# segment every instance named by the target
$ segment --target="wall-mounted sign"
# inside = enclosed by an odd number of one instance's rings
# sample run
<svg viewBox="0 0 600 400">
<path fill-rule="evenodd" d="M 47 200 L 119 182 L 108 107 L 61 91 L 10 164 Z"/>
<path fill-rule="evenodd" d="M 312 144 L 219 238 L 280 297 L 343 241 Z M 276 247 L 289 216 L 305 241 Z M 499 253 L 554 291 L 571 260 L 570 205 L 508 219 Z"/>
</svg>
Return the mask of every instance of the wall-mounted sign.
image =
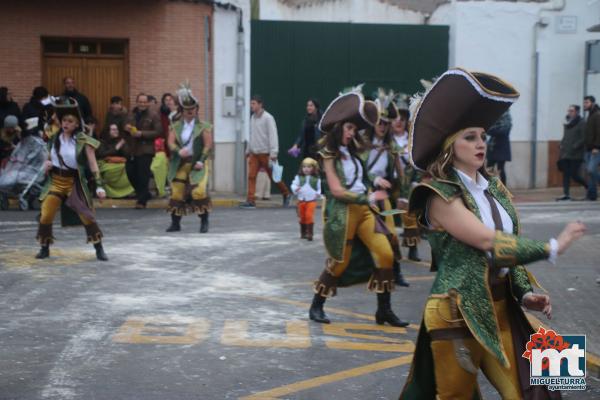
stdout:
<svg viewBox="0 0 600 400">
<path fill-rule="evenodd" d="M 556 33 L 577 33 L 577 24 L 578 16 L 556 16 Z"/>
</svg>

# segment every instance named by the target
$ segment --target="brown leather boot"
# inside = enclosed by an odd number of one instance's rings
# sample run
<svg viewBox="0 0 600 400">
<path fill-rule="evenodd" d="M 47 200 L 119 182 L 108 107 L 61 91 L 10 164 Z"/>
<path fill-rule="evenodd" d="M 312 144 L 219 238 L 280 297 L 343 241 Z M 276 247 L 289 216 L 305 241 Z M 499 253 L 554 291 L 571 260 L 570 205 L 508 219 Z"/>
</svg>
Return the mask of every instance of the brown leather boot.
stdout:
<svg viewBox="0 0 600 400">
<path fill-rule="evenodd" d="M 312 241 L 313 239 L 313 230 L 314 224 L 306 224 L 306 238 L 308 241 Z"/>
</svg>

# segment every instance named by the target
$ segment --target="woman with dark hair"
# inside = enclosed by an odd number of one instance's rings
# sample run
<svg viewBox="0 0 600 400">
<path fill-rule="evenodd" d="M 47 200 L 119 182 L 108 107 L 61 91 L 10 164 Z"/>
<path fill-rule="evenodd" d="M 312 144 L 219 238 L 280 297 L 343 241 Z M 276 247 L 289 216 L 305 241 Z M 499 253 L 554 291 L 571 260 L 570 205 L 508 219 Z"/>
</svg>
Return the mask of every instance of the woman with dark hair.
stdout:
<svg viewBox="0 0 600 400">
<path fill-rule="evenodd" d="M 102 198 L 106 197 L 95 155 L 95 151 L 100 144 L 97 140 L 83 132 L 83 120 L 77 102 L 73 98 L 63 97 L 54 104 L 56 115 L 61 125 L 59 132 L 51 137 L 48 142 L 49 159 L 46 163 L 46 169 L 49 178 L 41 193 L 40 200 L 42 204 L 37 236 L 41 248 L 35 258 L 41 259 L 48 258 L 50 254 L 49 247 L 54 241 L 52 229 L 55 214 L 63 203 L 78 214 L 85 227 L 88 243 L 93 243 L 96 250 L 97 260 L 108 261 L 102 245 L 102 239 L 103 235 L 95 220 L 92 198 L 84 171 L 85 167 L 89 167 L 95 179 L 97 197 Z"/>
<path fill-rule="evenodd" d="M 391 130 L 393 134 L 393 138 L 399 150 L 398 159 L 400 166 L 403 171 L 395 196 L 398 200 L 398 208 L 403 209 L 407 209 L 409 195 L 413 187 L 420 179 L 420 174 L 410 165 L 408 149 L 408 123 L 410 114 L 408 108 L 408 96 L 400 94 L 397 97 L 396 105 L 398 109 L 398 117 L 391 122 Z M 421 241 L 421 234 L 414 213 L 406 212 L 402 214 L 395 216 L 396 226 L 403 226 L 403 235 L 402 246 L 409 248 L 408 259 L 414 261 L 421 261 L 418 252 L 418 245 Z"/>
<path fill-rule="evenodd" d="M 559 391 L 551 391 L 545 386 L 530 385 L 530 363 L 523 355 L 533 330 L 521 307 L 542 312 L 550 318 L 552 309 L 549 295 L 533 293 L 533 286 L 538 284 L 524 265 L 547 258 L 552 262 L 586 231 L 585 226 L 578 222 L 568 224 L 556 239 L 545 241 L 531 240 L 520 235 L 520 223 L 509 192 L 497 177 L 488 175 L 485 168 L 486 144 L 486 130 L 519 98 L 519 93 L 509 84 L 497 77 L 482 73 L 473 73 L 456 68 L 442 74 L 411 111 L 409 146 L 411 162 L 416 169 L 428 171 L 432 178 L 416 186 L 409 199 L 409 208 L 417 214 L 420 223 L 427 227 L 434 262 L 432 268 L 437 271 L 425 308 L 410 375 L 400 398 L 422 400 L 481 399 L 476 377 L 480 369 L 504 399 L 560 399 Z"/>
<path fill-rule="evenodd" d="M 21 111 L 17 103 L 13 101 L 9 91 L 7 87 L 0 87 L 0 130 L 3 126 L 4 121 L 7 116 L 12 115 L 16 117 L 21 121 Z"/>
<path fill-rule="evenodd" d="M 45 123 L 50 121 L 52 116 L 52 102 L 49 96 L 48 90 L 44 86 L 39 86 L 34 88 L 29 102 L 24 105 L 22 112 L 22 118 L 27 128 L 28 127 L 35 127 L 31 129 L 26 129 L 26 133 L 41 134 L 44 130 Z"/>
<path fill-rule="evenodd" d="M 316 159 L 318 156 L 318 142 L 321 137 L 321 132 L 318 125 L 321 118 L 321 113 L 320 106 L 317 100 L 311 98 L 307 100 L 306 109 L 306 114 L 303 120 L 299 134 L 293 146 L 287 151 L 292 154 L 296 153 L 301 156 L 302 159 L 307 158 L 311 158 Z"/>
<path fill-rule="evenodd" d="M 372 102 L 366 102 L 361 94 L 356 91 L 340 96 L 333 101 L 325 112 L 320 123 L 320 129 L 326 133 L 325 146 L 320 152 L 327 184 L 323 234 L 325 246 L 328 256 L 324 270 L 314 286 L 315 293 L 309 312 L 309 318 L 320 323 L 330 323 L 323 309 L 326 298 L 336 294 L 338 280 L 342 277 L 350 262 L 354 242 L 361 242 L 368 250 L 374 262 L 374 268 L 368 283 L 369 290 L 377 293 L 378 305 L 375 319 L 378 324 L 388 323 L 394 326 L 407 326 L 392 311 L 390 301 L 390 293 L 394 288 L 393 266 L 394 254 L 387 236 L 378 229 L 374 213 L 375 204 L 388 198 L 386 190 L 371 191 L 366 168 L 358 153 L 360 141 L 357 131 L 377 124 L 378 118 L 377 106 Z"/>
<path fill-rule="evenodd" d="M 391 124 L 398 116 L 398 111 L 394 102 L 394 92 L 385 93 L 384 89 L 379 89 L 375 103 L 378 109 L 379 121 L 374 127 L 366 128 L 366 150 L 362 156 L 367 168 L 368 174 L 374 190 L 383 190 L 387 191 L 389 198 L 378 204 L 379 209 L 384 211 L 390 210 L 396 206 L 396 196 L 399 191 L 403 171 L 399 159 L 399 149 L 394 140 L 391 129 Z M 376 215 L 387 228 L 387 234 L 394 253 L 394 264 L 393 268 L 395 283 L 401 286 L 408 287 L 409 285 L 401 273 L 400 262 L 401 257 L 399 240 L 395 228 L 394 215 L 381 216 Z"/>
</svg>

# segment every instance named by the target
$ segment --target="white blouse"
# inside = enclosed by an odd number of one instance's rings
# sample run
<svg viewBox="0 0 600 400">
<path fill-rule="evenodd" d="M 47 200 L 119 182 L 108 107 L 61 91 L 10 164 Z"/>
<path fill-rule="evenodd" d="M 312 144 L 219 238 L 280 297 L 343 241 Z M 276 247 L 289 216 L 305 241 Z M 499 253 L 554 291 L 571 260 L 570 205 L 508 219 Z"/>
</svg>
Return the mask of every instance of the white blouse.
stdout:
<svg viewBox="0 0 600 400">
<path fill-rule="evenodd" d="M 360 194 L 364 193 L 368 190 L 363 183 L 363 170 L 361 162 L 356 158 L 353 160 L 346 146 L 340 146 L 339 148 L 340 152 L 345 156 L 342 159 L 342 164 L 346 182 L 346 185 L 349 185 L 355 180 L 353 185 L 348 190 L 354 193 L 358 193 Z M 356 181 L 354 178 L 357 176 Z"/>
<path fill-rule="evenodd" d="M 58 138 L 60 141 L 60 153 L 66 166 L 72 169 L 77 169 L 76 152 L 76 140 L 74 136 L 72 136 L 66 140 L 62 133 Z M 53 166 L 62 169 L 67 169 L 60 162 L 56 150 L 56 146 L 53 146 L 51 153 L 51 161 Z"/>
<path fill-rule="evenodd" d="M 183 121 L 183 127 L 181 135 L 182 143 L 187 150 L 191 155 L 193 152 L 193 140 L 191 140 L 192 135 L 194 128 L 195 123 L 195 119 L 192 119 L 189 123 L 184 120 Z"/>
<path fill-rule="evenodd" d="M 388 158 L 385 151 L 385 149 L 374 164 L 374 165 L 370 167 L 369 172 L 377 177 L 385 177 L 386 175 L 388 164 Z M 377 156 L 380 150 L 377 146 L 383 146 L 383 141 L 378 138 L 374 138 L 373 144 L 376 148 L 371 149 L 368 158 L 367 165 L 370 166 Z"/>
</svg>

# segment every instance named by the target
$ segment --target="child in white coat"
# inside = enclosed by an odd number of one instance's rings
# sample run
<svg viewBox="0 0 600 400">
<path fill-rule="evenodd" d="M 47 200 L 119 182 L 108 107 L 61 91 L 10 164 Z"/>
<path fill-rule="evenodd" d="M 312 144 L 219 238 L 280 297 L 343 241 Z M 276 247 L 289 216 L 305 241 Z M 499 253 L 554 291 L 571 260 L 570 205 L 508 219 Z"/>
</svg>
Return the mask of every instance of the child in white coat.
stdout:
<svg viewBox="0 0 600 400">
<path fill-rule="evenodd" d="M 319 177 L 319 170 L 317 161 L 311 158 L 305 158 L 302 162 L 299 170 L 292 183 L 291 188 L 293 193 L 298 199 L 297 212 L 299 219 L 301 234 L 301 239 L 313 240 L 314 214 L 317 204 L 317 200 L 321 199 L 321 181 Z"/>
</svg>

